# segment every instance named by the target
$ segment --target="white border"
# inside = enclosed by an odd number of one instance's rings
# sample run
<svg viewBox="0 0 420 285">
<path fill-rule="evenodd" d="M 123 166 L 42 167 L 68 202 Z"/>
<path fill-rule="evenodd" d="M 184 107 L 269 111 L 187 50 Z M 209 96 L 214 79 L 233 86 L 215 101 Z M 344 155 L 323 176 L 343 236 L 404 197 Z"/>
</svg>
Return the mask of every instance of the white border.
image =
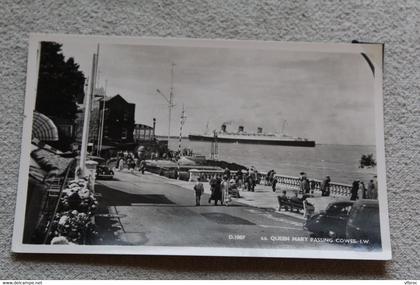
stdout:
<svg viewBox="0 0 420 285">
<path fill-rule="evenodd" d="M 390 260 L 392 256 L 391 251 L 386 184 L 384 138 L 382 77 L 383 73 L 383 44 L 307 43 L 300 43 L 245 40 L 224 40 L 156 38 L 145 38 L 105 36 L 68 35 L 58 34 L 30 34 L 27 70 L 27 78 L 21 154 L 14 229 L 12 243 L 12 251 L 18 253 L 80 254 L 114 254 L 137 255 L 172 255 L 195 256 L 227 256 L 250 257 L 279 257 L 292 258 L 345 259 Z M 85 42 L 107 44 L 168 46 L 230 48 L 312 52 L 345 53 L 366 53 L 375 67 L 375 116 L 378 184 L 379 194 L 380 220 L 382 251 L 362 252 L 348 250 L 308 249 L 278 249 L 210 247 L 181 247 L 159 246 L 114 246 L 80 245 L 73 246 L 65 245 L 34 245 L 22 243 L 29 170 L 29 162 L 31 142 L 32 115 L 35 103 L 36 93 L 37 70 L 39 58 L 38 52 L 41 41 L 76 42 Z"/>
</svg>

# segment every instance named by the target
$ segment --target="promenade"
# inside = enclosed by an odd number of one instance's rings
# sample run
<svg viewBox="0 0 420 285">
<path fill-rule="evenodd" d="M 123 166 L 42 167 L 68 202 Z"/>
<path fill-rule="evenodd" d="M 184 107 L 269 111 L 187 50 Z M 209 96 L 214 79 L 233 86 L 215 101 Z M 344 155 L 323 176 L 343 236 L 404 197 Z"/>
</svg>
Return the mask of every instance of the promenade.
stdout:
<svg viewBox="0 0 420 285">
<path fill-rule="evenodd" d="M 99 196 L 100 214 L 95 216 L 98 230 L 103 238 L 100 244 L 105 245 L 181 246 L 198 247 L 266 248 L 281 249 L 305 248 L 310 249 L 319 248 L 337 250 L 352 250 L 350 246 L 325 242 L 310 242 L 310 233 L 303 228 L 304 220 L 302 214 L 281 211 L 277 211 L 277 197 L 279 190 L 274 194 L 269 186 L 258 185 L 255 192 L 247 192 L 241 191 L 242 198 L 234 198 L 229 206 L 217 206 L 208 203 L 210 189 L 205 182 L 205 192 L 201 200 L 201 206 L 195 206 L 195 194 L 193 188 L 194 183 L 171 179 L 150 173 L 142 173 L 125 171 L 116 172 L 114 180 L 97 180 L 95 186 L 96 192 Z"/>
</svg>

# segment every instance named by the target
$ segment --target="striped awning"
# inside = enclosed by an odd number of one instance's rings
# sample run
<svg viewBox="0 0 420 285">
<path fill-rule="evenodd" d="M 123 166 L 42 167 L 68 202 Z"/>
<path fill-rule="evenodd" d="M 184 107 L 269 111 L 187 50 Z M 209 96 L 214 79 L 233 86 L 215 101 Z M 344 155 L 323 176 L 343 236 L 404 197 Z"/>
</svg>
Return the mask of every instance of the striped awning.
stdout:
<svg viewBox="0 0 420 285">
<path fill-rule="evenodd" d="M 57 127 L 51 119 L 44 115 L 35 111 L 34 111 L 33 115 L 33 119 L 32 138 L 36 138 L 40 140 L 41 141 L 57 141 L 59 140 L 58 131 Z"/>
</svg>

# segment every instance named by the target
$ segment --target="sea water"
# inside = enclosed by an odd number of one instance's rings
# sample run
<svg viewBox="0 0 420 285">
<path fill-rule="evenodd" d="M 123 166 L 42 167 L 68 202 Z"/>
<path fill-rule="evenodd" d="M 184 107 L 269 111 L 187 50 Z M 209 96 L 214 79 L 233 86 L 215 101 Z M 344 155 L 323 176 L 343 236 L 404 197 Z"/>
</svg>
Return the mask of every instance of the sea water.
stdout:
<svg viewBox="0 0 420 285">
<path fill-rule="evenodd" d="M 231 143 L 218 143 L 218 159 L 230 162 L 234 162 L 249 167 L 253 166 L 259 171 L 275 170 L 277 174 L 292 176 L 299 176 L 299 172 L 306 172 L 309 178 L 319 179 L 321 180 L 327 175 L 331 177 L 331 181 L 350 184 L 355 180 L 365 181 L 365 185 L 376 173 L 376 167 L 370 168 L 360 168 L 360 160 L 362 155 L 371 154 L 376 158 L 376 153 L 375 146 L 318 144 L 314 147 L 300 147 L 269 145 L 262 145 Z M 188 148 L 192 150 L 196 153 L 210 157 L 211 143 L 209 142 L 191 141 L 187 139 L 183 139 L 181 143 L 181 148 Z M 176 139 L 171 139 L 169 145 L 172 150 L 177 150 L 179 141 Z"/>
</svg>

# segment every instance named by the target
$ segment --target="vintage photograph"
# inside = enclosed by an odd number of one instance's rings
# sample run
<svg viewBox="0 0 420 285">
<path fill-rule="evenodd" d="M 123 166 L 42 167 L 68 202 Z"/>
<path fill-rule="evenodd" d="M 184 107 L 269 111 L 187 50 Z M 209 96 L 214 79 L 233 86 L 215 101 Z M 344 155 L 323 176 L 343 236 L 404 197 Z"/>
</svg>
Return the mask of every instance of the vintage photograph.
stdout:
<svg viewBox="0 0 420 285">
<path fill-rule="evenodd" d="M 189 39 L 167 39 L 33 34 L 30 39 L 22 152 L 14 233 L 12 250 L 16 252 L 242 256 L 359 259 L 391 259 L 386 191 L 383 124 L 382 81 L 383 44 L 335 44 Z"/>
</svg>

